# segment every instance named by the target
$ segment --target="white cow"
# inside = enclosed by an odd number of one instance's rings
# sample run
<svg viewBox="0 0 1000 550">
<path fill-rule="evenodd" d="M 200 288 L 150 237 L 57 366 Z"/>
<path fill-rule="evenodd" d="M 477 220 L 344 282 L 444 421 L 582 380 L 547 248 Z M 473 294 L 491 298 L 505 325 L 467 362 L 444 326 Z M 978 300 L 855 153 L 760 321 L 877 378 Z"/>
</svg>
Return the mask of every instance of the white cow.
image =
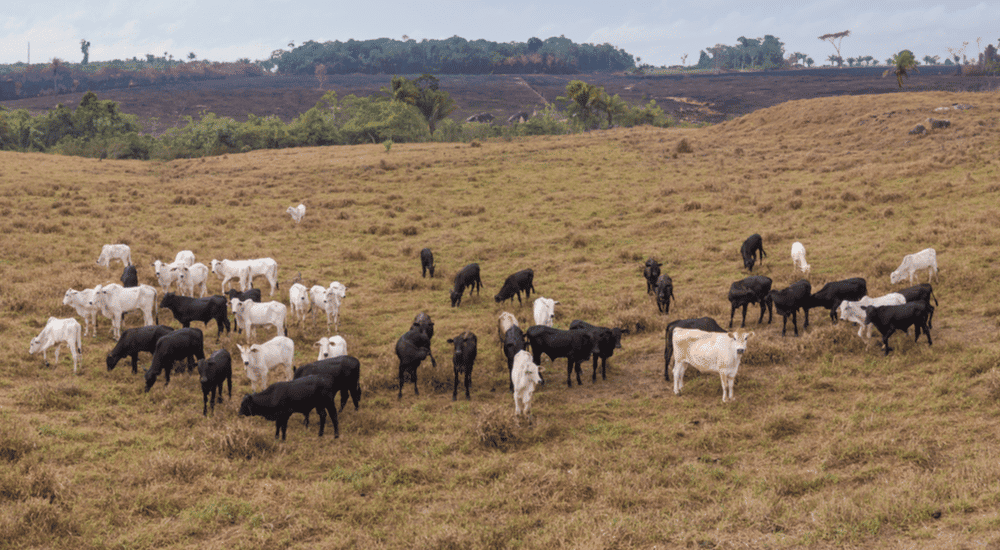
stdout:
<svg viewBox="0 0 1000 550">
<path fill-rule="evenodd" d="M 314 320 L 317 308 L 327 314 L 327 330 L 330 330 L 331 320 L 334 325 L 334 330 L 339 331 L 339 311 L 344 297 L 346 297 L 346 286 L 341 283 L 335 281 L 328 287 L 323 287 L 319 285 L 315 285 L 308 290 L 313 303 L 312 317 Z"/>
<path fill-rule="evenodd" d="M 183 265 L 173 267 L 172 270 L 177 270 L 177 281 L 179 290 L 182 295 L 194 297 L 195 287 L 200 288 L 200 298 L 203 298 L 208 293 L 207 284 L 209 269 L 205 264 L 199 262 L 189 266 Z M 174 264 L 177 264 L 176 259 Z"/>
<path fill-rule="evenodd" d="M 300 204 L 296 207 L 289 207 L 286 211 L 292 218 L 297 225 L 301 221 L 305 214 L 306 208 L 304 204 Z"/>
<path fill-rule="evenodd" d="M 284 367 L 286 380 L 291 381 L 293 377 L 294 343 L 292 339 L 279 335 L 262 344 L 256 344 L 245 346 L 237 344 L 244 366 L 247 375 L 251 382 L 252 390 L 258 392 L 264 389 L 267 385 L 268 376 L 269 372 L 279 366 Z"/>
<path fill-rule="evenodd" d="M 806 260 L 806 251 L 804 246 L 801 242 L 795 241 L 791 247 L 791 255 L 793 262 L 793 268 L 799 270 L 807 277 L 812 269 Z"/>
<path fill-rule="evenodd" d="M 521 349 L 514 357 L 511 373 L 511 379 L 514 387 L 513 394 L 515 406 L 515 414 L 519 415 L 523 412 L 526 416 L 530 416 L 532 396 L 536 385 L 543 383 L 540 374 L 544 369 L 533 362 L 531 353 Z"/>
<path fill-rule="evenodd" d="M 33 355 L 41 350 L 46 366 L 50 366 L 47 357 L 47 350 L 55 345 L 55 363 L 58 363 L 60 346 L 65 343 L 69 348 L 73 362 L 73 371 L 76 375 L 82 350 L 81 339 L 81 327 L 78 321 L 72 318 L 60 319 L 50 317 L 39 335 L 31 340 L 29 346 L 29 353 Z"/>
<path fill-rule="evenodd" d="M 153 287 L 145 284 L 135 287 L 126 288 L 116 283 L 95 287 L 96 300 L 103 315 L 111 320 L 114 336 L 117 341 L 121 336 L 121 324 L 124 313 L 136 310 L 142 311 L 144 318 L 144 325 L 154 325 L 157 290 Z"/>
<path fill-rule="evenodd" d="M 500 314 L 498 320 L 498 331 L 501 347 L 504 345 L 505 337 L 508 330 L 513 327 L 519 326 L 516 317 L 511 313 L 505 311 Z"/>
<path fill-rule="evenodd" d="M 891 284 L 896 284 L 901 282 L 905 279 L 914 284 L 917 272 L 926 269 L 929 275 L 928 283 L 937 275 L 938 269 L 936 258 L 936 251 L 932 248 L 928 248 L 919 252 L 904 256 L 901 265 L 889 275 Z"/>
<path fill-rule="evenodd" d="M 91 332 L 92 326 L 92 336 L 96 337 L 96 322 L 100 307 L 97 301 L 97 288 L 93 289 L 86 289 L 79 291 L 72 289 L 67 290 L 64 296 L 63 304 L 74 308 L 78 315 L 84 318 L 85 322 L 84 327 L 84 336 Z"/>
<path fill-rule="evenodd" d="M 124 266 L 132 265 L 131 251 L 129 246 L 124 244 L 107 244 L 102 246 L 102 250 L 96 263 L 102 266 L 109 267 L 111 259 L 117 259 L 121 261 Z"/>
<path fill-rule="evenodd" d="M 278 277 L 277 273 L 278 265 L 275 259 L 269 258 L 263 258 L 247 260 L 248 268 L 247 281 L 249 286 L 252 286 L 253 279 L 257 276 L 264 276 L 268 281 L 270 285 L 270 296 L 273 296 L 275 291 L 278 287 Z"/>
<path fill-rule="evenodd" d="M 295 319 L 300 325 L 304 322 L 306 314 L 311 306 L 310 294 L 309 289 L 300 283 L 294 283 L 289 289 L 289 298 L 291 310 Z"/>
<path fill-rule="evenodd" d="M 536 325 L 542 325 L 552 327 L 554 319 L 554 306 L 560 303 L 560 302 L 544 297 L 540 297 L 535 300 L 533 308 L 534 318 Z"/>
<path fill-rule="evenodd" d="M 901 305 L 906 303 L 906 299 L 901 293 L 891 293 L 875 298 L 864 296 L 860 301 L 845 301 L 841 303 L 838 309 L 840 319 L 859 325 L 858 336 L 862 337 L 866 329 L 867 331 L 867 337 L 871 338 L 873 325 L 867 322 L 867 317 L 866 312 L 861 308 L 864 306 L 874 306 Z"/>
<path fill-rule="evenodd" d="M 184 250 L 177 253 L 174 260 L 173 264 L 176 266 L 184 265 L 189 266 L 193 265 L 195 262 L 195 256 L 193 252 L 189 250 Z"/>
<path fill-rule="evenodd" d="M 734 401 L 733 388 L 741 357 L 746 349 L 747 340 L 755 333 L 723 333 L 707 332 L 695 329 L 674 328 L 673 337 L 674 354 L 673 361 L 674 383 L 674 393 L 679 395 L 683 387 L 683 378 L 687 366 L 692 366 L 702 372 L 720 374 L 723 393 L 723 402 Z"/>
<path fill-rule="evenodd" d="M 178 281 L 180 273 L 179 269 L 184 264 L 171 263 L 167 264 L 157 259 L 151 265 L 154 269 L 154 273 L 161 288 L 164 293 L 168 292 L 173 284 Z"/>
<path fill-rule="evenodd" d="M 239 322 L 239 325 L 245 333 L 249 341 L 255 340 L 255 326 L 265 326 L 270 325 L 275 327 L 279 336 L 286 334 L 284 326 L 288 308 L 282 303 L 275 301 L 259 303 L 249 300 L 241 301 L 234 297 L 231 301 L 233 311 Z"/>
<path fill-rule="evenodd" d="M 221 292 L 224 294 L 226 290 L 226 283 L 233 279 L 237 279 L 240 285 L 240 291 L 245 292 L 249 286 L 249 261 L 243 260 L 230 260 L 226 259 L 220 260 L 213 259 L 211 262 L 211 271 L 216 274 L 218 278 L 222 280 L 221 287 Z"/>
<path fill-rule="evenodd" d="M 323 337 L 313 345 L 319 348 L 318 361 L 329 358 L 347 355 L 347 344 L 343 337 L 337 335 L 330 337 Z"/>
</svg>

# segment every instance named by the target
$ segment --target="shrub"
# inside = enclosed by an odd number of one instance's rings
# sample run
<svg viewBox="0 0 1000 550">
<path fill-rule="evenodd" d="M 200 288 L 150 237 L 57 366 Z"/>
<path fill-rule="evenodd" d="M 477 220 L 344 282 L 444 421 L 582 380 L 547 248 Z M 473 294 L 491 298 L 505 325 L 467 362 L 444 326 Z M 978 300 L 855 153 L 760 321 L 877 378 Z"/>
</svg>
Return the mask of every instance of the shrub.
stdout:
<svg viewBox="0 0 1000 550">
<path fill-rule="evenodd" d="M 477 410 L 474 432 L 477 439 L 483 446 L 505 450 L 517 444 L 521 438 L 521 430 L 514 417 L 512 409 L 509 405 L 487 405 Z"/>
</svg>

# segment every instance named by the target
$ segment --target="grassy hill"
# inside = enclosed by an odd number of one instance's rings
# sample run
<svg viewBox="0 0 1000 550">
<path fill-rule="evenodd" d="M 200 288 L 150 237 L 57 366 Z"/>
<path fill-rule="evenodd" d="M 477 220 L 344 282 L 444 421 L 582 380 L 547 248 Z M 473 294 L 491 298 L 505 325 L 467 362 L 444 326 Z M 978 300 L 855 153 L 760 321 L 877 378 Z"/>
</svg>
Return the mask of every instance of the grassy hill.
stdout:
<svg viewBox="0 0 1000 550">
<path fill-rule="evenodd" d="M 1000 398 L 997 225 L 1000 94 L 921 93 L 790 101 L 707 129 L 629 129 L 505 142 L 294 149 L 164 163 L 93 160 L 40 155 L 0 153 L 0 344 L 7 359 L 0 367 L 0 534 L 10 547 L 393 548 L 905 547 L 997 545 L 1000 467 L 997 424 Z M 50 369 L 26 349 L 48 318 L 74 314 L 60 302 L 65 291 L 118 280 L 120 269 L 94 265 L 102 243 L 129 243 L 142 281 L 154 284 L 150 263 L 190 248 L 200 261 L 269 256 L 278 260 L 282 301 L 296 273 L 308 285 L 341 281 L 349 288 L 341 312 L 341 333 L 362 365 L 362 408 L 343 411 L 339 440 L 292 421 L 286 443 L 272 442 L 273 423 L 237 417 L 236 406 L 250 384 L 236 365 L 234 395 L 205 419 L 196 376 L 181 374 L 143 394 L 141 379 L 123 366 L 106 372 L 103 357 L 114 345 L 104 318 L 97 338 L 85 337 L 82 372 L 74 378 L 66 358 Z M 796 339 L 748 314 L 751 337 L 737 380 L 735 403 L 722 404 L 719 378 L 689 371 L 682 397 L 662 380 L 664 328 L 669 320 L 711 315 L 725 326 L 729 283 L 744 277 L 739 243 L 757 231 L 769 255 L 760 269 L 781 289 L 796 280 L 788 250 L 797 239 L 806 245 L 814 289 L 831 280 L 865 276 L 872 296 L 892 291 L 888 276 L 905 254 L 934 246 L 941 267 L 932 346 L 894 335 L 892 355 L 814 309 L 813 325 Z M 609 365 L 608 379 L 566 388 L 563 361 L 543 361 L 547 383 L 535 395 L 533 424 L 513 422 L 505 361 L 495 338 L 497 314 L 511 310 L 525 327 L 532 324 L 530 304 L 500 306 L 491 299 L 507 274 L 533 267 L 538 294 L 557 299 L 556 326 L 566 329 L 572 319 L 647 329 L 627 336 Z M 394 343 L 420 310 L 434 318 L 437 368 L 419 367 L 420 396 L 407 384 L 399 401 Z M 471 401 L 452 402 L 448 339 L 469 328 L 480 337 Z M 652 255 L 673 278 L 677 300 L 668 316 L 659 315 L 641 276 L 642 263 Z M 470 262 L 479 262 L 486 290 L 449 308 L 450 276 Z M 325 326 L 318 322 L 289 327 L 299 365 L 312 360 Z M 243 335 L 217 335 L 214 326 L 205 329 L 206 353 L 224 346 L 237 357 Z M 425 245 L 435 251 L 439 278 L 420 278 L 418 253 Z M 920 137 L 907 132 L 930 117 L 951 119 L 951 126 Z M 303 201 L 309 210 L 297 226 L 284 209 Z M 954 103 L 973 105 L 970 110 L 935 112 Z M 158 320 L 178 327 L 165 310 Z"/>
</svg>

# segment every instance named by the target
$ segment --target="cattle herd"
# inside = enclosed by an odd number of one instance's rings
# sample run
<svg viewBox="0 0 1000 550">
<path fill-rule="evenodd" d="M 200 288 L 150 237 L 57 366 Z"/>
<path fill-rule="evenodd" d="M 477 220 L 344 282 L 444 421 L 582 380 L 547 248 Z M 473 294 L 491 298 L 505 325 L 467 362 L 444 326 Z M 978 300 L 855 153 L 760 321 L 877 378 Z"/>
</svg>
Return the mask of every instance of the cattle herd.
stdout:
<svg viewBox="0 0 1000 550">
<path fill-rule="evenodd" d="M 331 416 L 335 437 L 339 437 L 338 410 L 333 399 L 340 391 L 342 412 L 349 394 L 357 410 L 360 398 L 360 362 L 347 354 L 347 342 L 339 335 L 324 337 L 314 344 L 319 350 L 317 361 L 294 368 L 294 341 L 287 337 L 286 314 L 290 307 L 293 322 L 301 324 L 318 310 L 327 314 L 327 329 L 339 330 L 339 311 L 347 289 L 339 282 L 309 288 L 297 281 L 288 288 L 289 305 L 276 301 L 263 302 L 261 290 L 251 286 L 257 276 L 268 280 L 271 298 L 278 289 L 277 262 L 270 258 L 247 260 L 212 260 L 210 267 L 196 262 L 192 251 L 181 251 L 169 265 L 156 259 L 151 265 L 162 294 L 157 307 L 157 288 L 139 283 L 128 245 L 104 245 L 96 263 L 108 267 L 113 259 L 123 262 L 122 284 L 99 285 L 92 289 L 66 291 L 62 304 L 73 307 L 84 320 L 84 329 L 75 318 L 49 318 L 41 333 L 30 341 L 29 353 L 42 352 L 48 367 L 47 350 L 54 347 L 56 363 L 61 344 L 69 348 L 76 374 L 82 350 L 81 335 L 97 335 L 97 313 L 110 319 L 116 343 L 106 356 L 109 372 L 125 357 L 130 357 L 133 375 L 138 373 L 139 352 L 152 354 L 150 366 L 144 371 L 145 391 L 151 390 L 161 373 L 168 385 L 172 371 L 198 370 L 203 394 L 203 414 L 223 399 L 223 383 L 228 382 L 232 398 L 232 358 L 224 348 L 206 355 L 202 330 L 190 327 L 192 321 L 217 324 L 216 343 L 223 331 L 241 330 L 247 342 L 237 346 L 253 393 L 242 397 L 238 414 L 275 420 L 275 436 L 284 439 L 290 415 L 303 412 L 307 426 L 310 411 L 316 410 L 320 417 L 319 435 L 323 435 L 327 415 Z M 858 337 L 871 337 L 872 327 L 882 335 L 882 350 L 888 356 L 890 335 L 914 327 L 916 342 L 922 331 L 931 345 L 930 329 L 936 300 L 929 282 L 875 298 L 868 297 L 866 279 L 854 278 L 831 282 L 813 293 L 803 244 L 796 241 L 791 247 L 793 269 L 806 277 L 782 289 L 773 289 L 770 277 L 752 274 L 730 285 L 730 330 L 737 310 L 742 309 L 741 328 L 745 327 L 748 306 L 759 305 L 758 325 L 772 321 L 775 309 L 782 318 L 782 337 L 791 316 L 794 334 L 798 336 L 798 311 L 803 313 L 803 329 L 808 328 L 810 308 L 826 308 L 833 323 L 839 318 L 859 325 Z M 516 414 L 530 414 L 534 385 L 543 383 L 542 355 L 567 361 L 567 385 L 582 384 L 582 362 L 593 360 L 592 382 L 597 382 L 598 365 L 605 380 L 607 363 L 628 327 L 602 327 L 575 319 L 566 331 L 553 327 L 556 300 L 539 296 L 533 302 L 534 325 L 523 331 L 514 315 L 503 311 L 498 318 L 498 337 L 506 358 Z M 663 376 L 668 383 L 673 370 L 673 392 L 680 395 L 687 366 L 721 376 L 723 402 L 731 401 L 740 359 L 753 332 L 729 332 L 710 317 L 672 320 L 666 327 Z M 431 348 L 435 324 L 426 313 L 419 313 L 394 346 L 399 363 L 399 399 L 408 378 L 418 395 L 417 369 L 427 356 L 437 366 Z M 469 400 L 473 368 L 477 355 L 477 335 L 467 330 L 446 341 L 453 346 L 454 385 L 452 399 L 457 399 L 461 380 Z M 643 269 L 647 292 L 655 296 L 658 311 L 668 316 L 674 291 L 672 279 L 661 270 L 662 264 L 650 257 Z M 934 248 L 907 255 L 890 277 L 891 284 L 910 282 L 925 271 L 932 280 L 938 271 Z M 521 270 L 507 277 L 494 298 L 499 304 L 535 292 L 533 269 Z M 460 307 L 465 290 L 480 292 L 480 266 L 472 262 L 456 274 L 450 296 L 451 307 Z M 766 257 L 761 236 L 754 233 L 740 247 L 744 268 L 749 272 Z M 419 252 L 422 275 L 434 277 L 434 255 L 427 247 Z M 144 315 L 144 326 L 121 330 L 124 313 L 138 310 Z M 183 327 L 178 329 L 158 324 L 159 309 L 166 308 Z M 256 343 L 255 327 L 273 327 L 277 335 L 263 343 Z M 206 296 L 209 272 L 221 280 L 221 295 Z M 301 205 L 287 210 L 298 224 L 306 208 Z M 268 384 L 268 374 L 278 368 L 285 381 Z M 239 289 L 225 290 L 228 282 L 238 283 Z"/>
</svg>

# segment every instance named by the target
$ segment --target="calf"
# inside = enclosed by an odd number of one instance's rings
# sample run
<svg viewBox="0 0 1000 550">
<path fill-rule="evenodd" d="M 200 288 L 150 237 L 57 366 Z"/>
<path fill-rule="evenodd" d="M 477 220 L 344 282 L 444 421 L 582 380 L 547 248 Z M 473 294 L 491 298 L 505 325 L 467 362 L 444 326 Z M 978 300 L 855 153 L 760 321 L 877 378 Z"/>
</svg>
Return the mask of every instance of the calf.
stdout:
<svg viewBox="0 0 1000 550">
<path fill-rule="evenodd" d="M 113 333 L 115 338 L 120 338 L 122 320 L 124 313 L 135 310 L 143 311 L 144 325 L 158 324 L 154 311 L 156 304 L 156 289 L 147 285 L 141 285 L 137 287 L 125 288 L 117 284 L 102 285 L 95 288 L 95 300 L 98 304 L 102 314 L 111 320 Z"/>
<path fill-rule="evenodd" d="M 317 341 L 313 346 L 319 348 L 317 361 L 330 358 L 347 355 L 347 344 L 345 339 L 338 335 L 330 337 L 324 337 Z"/>
<path fill-rule="evenodd" d="M 94 289 L 86 289 L 79 291 L 72 289 L 68 289 L 64 295 L 63 304 L 69 306 L 73 307 L 77 314 L 84 318 L 84 336 L 91 332 L 93 337 L 97 337 L 96 328 L 97 314 L 100 310 L 100 305 L 98 301 L 98 293 L 101 287 L 99 286 Z"/>
<path fill-rule="evenodd" d="M 334 330 L 339 331 L 339 311 L 343 300 L 346 295 L 346 287 L 341 283 L 335 281 L 328 287 L 323 287 L 319 285 L 314 285 L 309 291 L 314 308 L 312 311 L 314 317 L 317 309 L 324 312 L 327 318 L 327 330 L 330 331 L 331 320 L 334 326 Z"/>
<path fill-rule="evenodd" d="M 207 416 L 209 400 L 214 416 L 214 407 L 217 395 L 219 404 L 223 402 L 222 394 L 224 382 L 228 382 L 229 398 L 232 399 L 232 362 L 230 353 L 224 349 L 220 349 L 207 358 L 199 360 L 197 365 L 203 396 L 203 415 Z"/>
<path fill-rule="evenodd" d="M 525 269 L 508 276 L 495 298 L 496 303 L 504 302 L 509 299 L 512 301 L 515 295 L 521 305 L 521 292 L 525 291 L 525 299 L 529 299 L 531 292 L 535 290 L 533 286 L 533 269 Z"/>
<path fill-rule="evenodd" d="M 669 314 L 670 301 L 673 297 L 673 289 L 672 280 L 667 274 L 661 274 L 656 283 L 656 299 L 658 310 L 662 313 Z"/>
<path fill-rule="evenodd" d="M 221 286 L 221 292 L 226 293 L 226 283 L 235 278 L 239 283 L 241 292 L 247 291 L 249 287 L 249 261 L 243 260 L 230 260 L 226 259 L 220 260 L 213 259 L 211 262 L 211 270 L 222 281 Z"/>
<path fill-rule="evenodd" d="M 759 251 L 759 260 L 762 265 L 763 259 L 766 255 L 762 245 L 762 237 L 758 234 L 753 234 L 744 241 L 741 247 L 741 254 L 745 268 L 751 272 L 757 260 L 757 254 Z"/>
<path fill-rule="evenodd" d="M 402 389 L 407 375 L 414 382 L 414 395 L 419 395 L 416 370 L 424 359 L 430 355 L 432 362 L 432 366 L 437 367 L 430 349 L 430 338 L 427 333 L 418 326 L 414 326 L 400 337 L 396 344 L 395 350 L 399 363 L 399 390 L 398 399 L 402 398 Z"/>
<path fill-rule="evenodd" d="M 570 330 L 584 330 L 590 333 L 593 343 L 592 355 L 593 363 L 593 369 L 592 382 L 596 382 L 596 376 L 598 365 L 598 360 L 601 359 L 601 367 L 602 379 L 606 381 L 606 362 L 614 353 L 614 349 L 621 349 L 621 345 L 620 340 L 623 333 L 629 333 L 628 329 L 614 328 L 595 326 L 581 320 L 573 320 L 570 325 Z"/>
<path fill-rule="evenodd" d="M 433 253 L 429 248 L 425 248 L 420 251 L 420 256 L 422 273 L 422 277 L 425 277 L 429 273 L 432 279 L 434 276 L 435 267 Z"/>
<path fill-rule="evenodd" d="M 168 333 L 159 338 L 154 349 L 150 368 L 145 371 L 145 392 L 148 392 L 155 383 L 158 376 L 161 372 L 165 372 L 165 385 L 169 385 L 171 373 L 175 361 L 187 359 L 189 369 L 195 368 L 195 359 L 199 360 L 204 359 L 203 337 L 202 330 L 195 328 L 182 328 Z"/>
<path fill-rule="evenodd" d="M 284 325 L 287 312 L 287 307 L 282 303 L 274 301 L 259 303 L 248 300 L 241 301 L 234 298 L 231 303 L 234 314 L 238 320 L 241 327 L 245 330 L 248 341 L 255 341 L 255 326 L 265 326 L 269 325 L 275 327 L 277 335 L 288 335 Z"/>
<path fill-rule="evenodd" d="M 508 329 L 504 336 L 503 345 L 503 350 L 507 361 L 509 374 L 513 368 L 513 360 L 517 353 L 526 349 L 526 338 L 523 332 L 519 327 L 515 325 Z M 511 376 L 510 381 L 510 391 L 514 391 L 513 379 Z"/>
<path fill-rule="evenodd" d="M 871 306 L 900 305 L 906 303 L 906 299 L 902 294 L 896 293 L 891 293 L 877 298 L 863 297 L 858 301 L 845 301 L 841 303 L 838 309 L 840 319 L 859 325 L 858 336 L 863 337 L 867 329 L 867 337 L 870 338 L 873 325 L 866 322 L 866 314 L 862 307 Z"/>
<path fill-rule="evenodd" d="M 300 283 L 295 283 L 290 286 L 288 290 L 290 306 L 293 317 L 298 323 L 300 327 L 305 320 L 306 314 L 311 308 L 312 302 L 309 289 L 304 285 Z M 316 285 L 320 289 L 325 289 Z"/>
<path fill-rule="evenodd" d="M 300 203 L 297 207 L 288 207 L 286 211 L 291 217 L 296 224 L 300 223 L 303 218 L 305 214 L 306 209 L 305 205 Z"/>
<path fill-rule="evenodd" d="M 129 246 L 125 244 L 107 244 L 102 246 L 102 249 L 96 264 L 109 268 L 111 259 L 117 259 L 121 261 L 124 266 L 132 265 L 131 251 Z"/>
<path fill-rule="evenodd" d="M 652 294 L 655 289 L 661 273 L 660 270 L 662 264 L 652 258 L 648 258 L 644 266 L 643 275 L 647 283 L 647 294 Z"/>
<path fill-rule="evenodd" d="M 284 368 L 285 380 L 293 379 L 294 342 L 286 336 L 277 336 L 264 343 L 245 346 L 237 344 L 246 373 L 251 383 L 252 389 L 262 388 L 266 385 L 269 372 L 280 366 Z"/>
<path fill-rule="evenodd" d="M 131 288 L 136 287 L 139 285 L 136 267 L 133 265 L 128 265 L 124 267 L 120 280 L 124 288 Z"/>
<path fill-rule="evenodd" d="M 183 264 L 174 263 L 166 264 L 157 258 L 151 265 L 154 270 L 154 274 L 163 292 L 166 293 L 174 283 L 178 282 L 181 267 L 187 267 Z"/>
<path fill-rule="evenodd" d="M 230 333 L 230 325 L 224 296 L 217 295 L 206 298 L 195 298 L 177 295 L 173 293 L 166 293 L 161 301 L 159 307 L 170 310 L 177 321 L 186 329 L 194 321 L 204 322 L 207 328 L 207 323 L 213 320 L 217 323 L 217 342 L 223 330 Z"/>
<path fill-rule="evenodd" d="M 806 251 L 804 246 L 801 242 L 795 241 L 791 247 L 791 257 L 793 261 L 793 269 L 801 271 L 808 278 L 812 267 L 806 262 Z"/>
<path fill-rule="evenodd" d="M 867 285 L 864 278 L 852 278 L 839 281 L 830 282 L 824 285 L 821 290 L 811 295 L 809 302 L 802 307 L 806 313 L 806 322 L 803 327 L 808 328 L 808 312 L 810 308 L 821 307 L 829 309 L 831 321 L 836 324 L 836 313 L 842 301 L 856 301 L 867 295 Z"/>
<path fill-rule="evenodd" d="M 545 383 L 539 374 L 545 370 L 532 360 L 531 355 L 526 351 L 521 350 L 513 358 L 513 367 L 511 371 L 512 387 L 516 415 L 523 414 L 530 417 L 532 396 L 536 385 Z"/>
<path fill-rule="evenodd" d="M 773 306 L 768 295 L 771 290 L 772 280 L 764 275 L 746 277 L 740 281 L 732 283 L 728 296 L 731 306 L 731 316 L 729 328 L 732 328 L 733 318 L 737 308 L 742 307 L 742 319 L 741 328 L 745 327 L 747 309 L 750 304 L 759 304 L 761 309 L 758 324 L 762 323 L 766 308 L 768 315 L 768 325 L 773 319 Z"/>
<path fill-rule="evenodd" d="M 559 302 L 545 297 L 540 297 L 535 300 L 533 307 L 533 313 L 535 324 L 545 326 L 552 327 L 554 320 L 554 306 L 560 303 Z"/>
<path fill-rule="evenodd" d="M 701 318 L 695 318 L 679 320 L 675 320 L 667 325 L 666 332 L 664 359 L 665 368 L 664 371 L 665 381 L 670 381 L 670 374 L 673 352 L 673 336 L 674 330 L 678 328 L 695 329 L 707 332 L 725 333 L 728 331 L 723 328 L 713 319 L 709 317 L 703 317 Z"/>
<path fill-rule="evenodd" d="M 936 260 L 936 251 L 932 248 L 928 248 L 919 252 L 904 256 L 901 265 L 889 275 L 891 284 L 901 283 L 904 279 L 914 283 L 918 271 L 927 270 L 929 277 L 929 282 L 938 274 L 938 268 Z"/>
<path fill-rule="evenodd" d="M 275 439 L 280 435 L 283 442 L 286 436 L 288 420 L 293 413 L 309 414 L 314 408 L 320 417 L 319 437 L 323 437 L 327 413 L 329 413 L 334 427 L 335 438 L 339 438 L 339 426 L 334 398 L 333 384 L 327 376 L 312 375 L 297 379 L 273 384 L 261 392 L 245 395 L 239 409 L 239 416 L 261 416 L 268 420 L 274 420 L 276 424 Z"/>
<path fill-rule="evenodd" d="M 251 286 L 255 277 L 262 276 L 266 278 L 270 286 L 270 296 L 273 296 L 275 292 L 279 287 L 278 277 L 277 273 L 278 265 L 274 259 L 268 257 L 257 259 L 247 260 L 247 267 L 246 278 L 247 284 Z"/>
<path fill-rule="evenodd" d="M 450 294 L 452 308 L 460 306 L 465 287 L 469 287 L 470 297 L 473 289 L 479 294 L 479 290 L 482 285 L 480 278 L 480 268 L 477 263 L 473 263 L 466 266 L 455 275 L 454 282 L 454 287 Z"/>
<path fill-rule="evenodd" d="M 793 327 L 795 336 L 798 336 L 797 324 L 797 311 L 808 304 L 811 296 L 811 285 L 808 280 L 803 279 L 791 284 L 788 288 L 780 290 L 772 290 L 769 294 L 769 299 L 772 303 L 774 308 L 783 319 L 782 328 L 782 336 L 784 337 L 786 333 L 786 326 L 788 317 L 791 316 L 793 320 Z M 804 309 L 805 318 L 804 327 L 808 325 L 808 309 Z"/>
<path fill-rule="evenodd" d="M 241 291 L 234 289 L 230 289 L 224 293 L 227 299 L 227 303 L 229 311 L 232 311 L 232 305 L 234 297 L 240 301 L 251 300 L 258 303 L 261 303 L 262 297 L 260 289 L 252 288 L 245 291 Z M 237 331 L 241 332 L 243 328 L 239 325 L 238 318 L 234 317 L 233 322 Z"/>
<path fill-rule="evenodd" d="M 188 250 L 182 250 L 175 255 L 175 260 L 171 263 L 176 266 L 190 266 L 195 264 L 195 255 L 192 251 Z"/>
<path fill-rule="evenodd" d="M 33 355 L 41 350 L 46 367 L 50 366 L 47 357 L 47 350 L 55 346 L 55 363 L 58 363 L 60 347 L 64 344 L 69 348 L 73 363 L 73 371 L 76 375 L 82 352 L 81 337 L 82 330 L 79 322 L 72 318 L 60 319 L 49 317 L 45 326 L 39 334 L 29 342 L 29 353 Z"/>
<path fill-rule="evenodd" d="M 454 378 L 453 397 L 453 401 L 457 400 L 459 378 L 464 375 L 465 394 L 467 399 L 471 399 L 470 392 L 472 372 L 477 353 L 477 336 L 472 332 L 467 330 L 455 337 L 447 340 L 447 343 L 454 345 L 455 350 L 453 356 Z"/>
<path fill-rule="evenodd" d="M 533 356 L 533 362 L 540 365 L 542 354 L 548 355 L 551 361 L 565 357 L 567 361 L 567 386 L 572 387 L 572 374 L 575 369 L 578 385 L 582 385 L 581 374 L 581 365 L 582 361 L 590 358 L 593 353 L 594 341 L 589 331 L 581 330 L 563 330 L 541 325 L 536 325 L 529 328 L 526 334 Z"/>
<path fill-rule="evenodd" d="M 112 371 L 123 357 L 131 357 L 132 375 L 137 374 L 138 368 L 137 362 L 139 352 L 155 353 L 156 345 L 160 338 L 174 330 L 173 328 L 165 325 L 151 325 L 124 330 L 116 345 L 106 357 L 107 370 Z"/>
<path fill-rule="evenodd" d="M 500 313 L 498 320 L 498 331 L 499 341 L 502 347 L 504 343 L 505 335 L 510 328 L 518 326 L 518 322 L 515 316 L 511 313 L 505 311 Z"/>
<path fill-rule="evenodd" d="M 341 398 L 340 412 L 342 412 L 350 395 L 356 412 L 359 408 L 361 393 L 359 380 L 360 376 L 360 361 L 354 357 L 344 355 L 325 359 L 303 365 L 295 370 L 294 377 L 296 379 L 311 375 L 327 376 L 333 384 L 333 393 L 340 392 Z M 306 422 L 308 426 L 308 413 L 306 413 Z"/>
<path fill-rule="evenodd" d="M 888 338 L 897 330 L 907 331 L 910 326 L 915 326 L 915 343 L 919 338 L 921 330 L 926 334 L 929 346 L 933 344 L 929 330 L 928 319 L 933 313 L 933 306 L 924 301 L 905 303 L 901 305 L 873 306 L 861 306 L 866 314 L 866 323 L 872 323 L 882 336 L 883 346 L 885 356 L 893 349 L 888 346 Z"/>
<path fill-rule="evenodd" d="M 692 366 L 702 372 L 711 372 L 720 374 L 724 403 L 735 399 L 733 389 L 741 357 L 746 349 L 747 340 L 755 333 L 729 333 L 723 334 L 692 329 L 676 328 L 673 334 L 673 343 L 676 350 L 674 357 L 674 394 L 680 395 L 683 385 L 683 378 L 687 366 Z"/>
<path fill-rule="evenodd" d="M 207 280 L 209 269 L 205 264 L 199 262 L 188 266 L 184 265 L 173 267 L 177 272 L 178 287 L 181 294 L 193 297 L 197 287 L 200 291 L 200 297 L 204 297 L 208 293 L 207 286 Z"/>
</svg>

